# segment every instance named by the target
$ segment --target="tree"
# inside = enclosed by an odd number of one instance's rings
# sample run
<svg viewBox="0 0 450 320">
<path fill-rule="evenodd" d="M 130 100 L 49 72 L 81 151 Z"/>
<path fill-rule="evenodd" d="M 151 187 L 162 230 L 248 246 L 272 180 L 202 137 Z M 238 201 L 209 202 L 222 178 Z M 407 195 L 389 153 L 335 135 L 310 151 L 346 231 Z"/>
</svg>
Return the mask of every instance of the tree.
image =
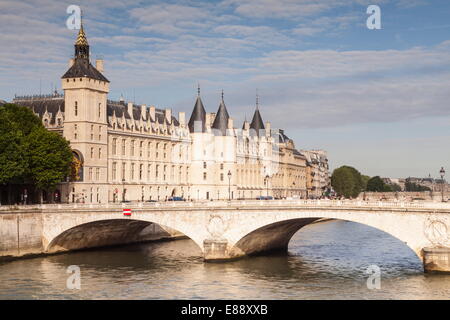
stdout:
<svg viewBox="0 0 450 320">
<path fill-rule="evenodd" d="M 73 156 L 68 141 L 56 133 L 48 131 L 42 127 L 33 130 L 28 137 L 27 150 L 27 158 L 29 165 L 29 169 L 28 176 L 38 189 L 50 191 L 55 188 L 57 184 L 64 180 L 69 175 Z"/>
<path fill-rule="evenodd" d="M 27 107 L 23 107 L 13 104 L 0 105 L 0 185 L 8 185 L 9 202 L 11 202 L 11 187 L 15 185 L 26 184 L 32 184 L 42 190 L 49 190 L 53 188 L 65 178 L 69 171 L 72 158 L 72 153 L 68 141 L 56 133 L 49 132 L 42 124 L 41 120 Z"/>
<path fill-rule="evenodd" d="M 419 184 L 408 181 L 405 184 L 405 191 L 410 192 L 419 192 L 426 191 L 430 191 L 432 190 L 428 187 L 420 185 Z"/>
<path fill-rule="evenodd" d="M 355 198 L 358 196 L 362 189 L 363 184 L 360 172 L 354 168 L 349 166 L 343 166 L 334 170 L 331 179 L 331 183 L 333 188 L 339 196 L 344 196 L 348 198 L 352 197 Z"/>
<path fill-rule="evenodd" d="M 362 190 L 367 191 L 367 184 L 370 178 L 370 176 L 365 175 L 361 175 L 362 186 Z"/>
<path fill-rule="evenodd" d="M 383 192 L 388 190 L 389 188 L 389 186 L 385 184 L 383 180 L 378 176 L 371 177 L 368 181 L 366 190 L 368 191 L 375 192 Z"/>
</svg>

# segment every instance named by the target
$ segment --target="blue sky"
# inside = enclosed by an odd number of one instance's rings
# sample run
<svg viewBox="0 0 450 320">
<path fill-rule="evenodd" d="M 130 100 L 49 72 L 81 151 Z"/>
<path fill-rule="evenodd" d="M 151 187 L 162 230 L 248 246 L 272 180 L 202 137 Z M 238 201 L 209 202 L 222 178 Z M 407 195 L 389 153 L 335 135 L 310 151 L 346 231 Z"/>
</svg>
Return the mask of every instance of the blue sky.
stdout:
<svg viewBox="0 0 450 320">
<path fill-rule="evenodd" d="M 352 165 L 365 174 L 398 177 L 436 175 L 442 165 L 450 170 L 450 2 L 442 0 L 432 1 L 419 0 L 377 1 L 353 0 L 234 0 L 212 1 L 142 1 L 138 0 L 56 1 L 45 0 L 25 1 L 0 0 L 0 99 L 11 100 L 15 94 L 48 93 L 55 84 L 60 89 L 60 77 L 66 70 L 77 32 L 66 28 L 67 6 L 73 4 L 80 5 L 84 12 L 84 23 L 93 58 L 100 56 L 105 59 L 105 74 L 111 81 L 110 99 L 118 99 L 122 93 L 128 100 L 190 113 L 193 107 L 198 81 L 201 86 L 203 100 L 209 113 L 218 109 L 221 89 L 225 90 L 225 102 L 237 126 L 252 115 L 255 103 L 255 93 L 258 88 L 263 119 L 271 121 L 273 127 L 285 129 L 288 136 L 295 140 L 297 148 L 322 148 L 328 150 L 332 169 L 344 164 Z M 380 5 L 382 30 L 369 30 L 366 26 L 368 4 Z"/>
</svg>

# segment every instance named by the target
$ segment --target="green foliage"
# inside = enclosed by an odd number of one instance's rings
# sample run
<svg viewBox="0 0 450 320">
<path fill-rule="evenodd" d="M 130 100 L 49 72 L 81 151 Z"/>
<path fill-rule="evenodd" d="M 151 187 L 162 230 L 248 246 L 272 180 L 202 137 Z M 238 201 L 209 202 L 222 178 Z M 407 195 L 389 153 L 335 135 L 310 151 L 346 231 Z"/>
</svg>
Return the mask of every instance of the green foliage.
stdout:
<svg viewBox="0 0 450 320">
<path fill-rule="evenodd" d="M 389 186 L 385 184 L 383 180 L 378 176 L 371 177 L 368 181 L 366 190 L 372 192 L 380 192 L 389 191 Z"/>
<path fill-rule="evenodd" d="M 348 198 L 352 197 L 356 198 L 362 190 L 363 184 L 362 178 L 360 172 L 354 168 L 349 166 L 343 166 L 334 170 L 331 179 L 331 183 L 333 188 L 339 196 L 344 196 Z"/>
<path fill-rule="evenodd" d="M 63 181 L 69 170 L 72 158 L 72 153 L 68 141 L 59 135 L 46 130 L 37 116 L 28 108 L 19 106 L 12 104 L 6 104 L 0 107 L 0 183 L 4 184 L 23 183 L 34 183 L 39 189 L 51 189 L 58 183 Z"/>
<path fill-rule="evenodd" d="M 405 184 L 405 191 L 411 192 L 415 192 L 430 191 L 431 189 L 425 186 L 420 185 L 412 182 L 407 181 Z"/>
<path fill-rule="evenodd" d="M 25 147 L 24 142 L 25 138 L 21 130 L 11 120 L 8 105 L 0 106 L 0 184 L 5 184 L 11 182 L 16 182 L 20 180 L 25 173 L 27 165 L 24 155 L 25 151 Z"/>
<path fill-rule="evenodd" d="M 370 178 L 370 176 L 365 175 L 361 175 L 362 183 L 362 190 L 368 191 L 367 190 L 367 184 Z"/>
<path fill-rule="evenodd" d="M 67 140 L 66 140 L 56 133 L 47 131 L 45 128 L 40 128 L 32 131 L 28 138 L 28 144 L 27 157 L 29 164 L 29 176 L 34 184 L 40 189 L 44 189 L 51 190 L 69 174 L 70 170 L 70 166 L 73 156 Z"/>
</svg>

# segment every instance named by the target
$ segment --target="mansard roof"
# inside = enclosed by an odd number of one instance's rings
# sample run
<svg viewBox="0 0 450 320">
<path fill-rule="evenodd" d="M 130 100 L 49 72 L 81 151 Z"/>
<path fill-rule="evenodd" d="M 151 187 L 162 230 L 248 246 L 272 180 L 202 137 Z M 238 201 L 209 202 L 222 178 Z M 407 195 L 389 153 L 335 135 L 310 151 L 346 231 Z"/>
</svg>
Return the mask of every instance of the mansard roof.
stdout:
<svg viewBox="0 0 450 320">
<path fill-rule="evenodd" d="M 107 107 L 107 116 L 113 116 L 114 112 L 117 118 L 122 118 L 123 116 L 127 119 L 140 120 L 142 116 L 141 111 L 141 105 L 133 104 L 132 113 L 130 116 L 127 105 L 123 101 L 117 102 L 108 100 Z M 151 121 L 157 121 L 162 124 L 166 122 L 165 111 L 162 109 L 155 108 L 155 119 L 151 119 Z M 179 122 L 176 117 L 172 116 L 171 121 L 175 126 L 179 126 Z M 150 118 L 150 112 L 147 106 L 145 113 L 145 119 Z"/>
<path fill-rule="evenodd" d="M 205 132 L 206 130 L 206 112 L 201 99 L 200 96 L 198 96 L 188 124 L 189 129 L 191 133 L 195 131 L 199 133 L 198 126 L 200 121 L 201 124 L 201 132 Z"/>
<path fill-rule="evenodd" d="M 292 141 L 284 132 L 284 130 L 280 129 L 279 130 L 279 135 L 278 133 L 279 139 L 279 143 L 285 143 L 291 141 Z"/>
<path fill-rule="evenodd" d="M 223 136 L 225 137 L 228 126 L 229 115 L 223 100 L 222 98 L 221 104 L 220 102 L 219 108 L 215 117 L 215 119 L 213 123 L 212 128 L 220 131 Z"/>
<path fill-rule="evenodd" d="M 43 117 L 46 111 L 51 115 L 50 124 L 54 124 L 56 121 L 56 116 L 58 113 L 58 111 L 64 112 L 65 110 L 64 95 L 50 95 L 46 96 L 40 95 L 42 96 L 26 97 L 18 97 L 13 100 L 15 104 L 29 108 L 41 118 Z"/>
<path fill-rule="evenodd" d="M 110 81 L 90 63 L 88 59 L 76 58 L 73 65 L 69 69 L 62 77 L 62 79 L 71 78 L 82 77 L 86 77 L 97 80 L 108 82 Z"/>
</svg>

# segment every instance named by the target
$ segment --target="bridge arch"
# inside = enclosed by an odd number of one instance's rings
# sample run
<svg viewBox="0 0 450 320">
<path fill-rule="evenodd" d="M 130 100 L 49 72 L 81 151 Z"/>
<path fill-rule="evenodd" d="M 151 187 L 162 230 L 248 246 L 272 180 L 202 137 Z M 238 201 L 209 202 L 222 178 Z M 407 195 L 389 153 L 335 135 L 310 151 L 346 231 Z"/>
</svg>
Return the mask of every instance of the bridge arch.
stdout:
<svg viewBox="0 0 450 320">
<path fill-rule="evenodd" d="M 399 217 L 399 213 L 389 212 L 371 212 L 367 214 L 363 214 L 360 212 L 342 212 L 338 211 L 312 212 L 305 212 L 300 210 L 296 212 L 253 215 L 249 216 L 245 222 L 241 222 L 242 227 L 239 233 L 231 232 L 224 237 L 232 240 L 229 243 L 229 255 L 236 257 L 278 250 L 287 250 L 289 242 L 295 233 L 305 226 L 323 218 L 355 222 L 372 227 L 388 234 L 402 242 L 412 250 L 420 260 L 424 259 L 422 249 L 430 244 L 423 233 L 423 219 L 419 219 L 414 214 L 410 214 Z"/>
<path fill-rule="evenodd" d="M 61 217 L 55 221 L 55 217 L 43 217 L 48 223 L 44 223 L 43 244 L 45 252 L 50 253 L 115 245 L 139 242 L 159 239 L 170 238 L 174 236 L 185 236 L 190 239 L 203 251 L 203 243 L 192 230 L 188 225 L 182 223 L 171 223 L 171 221 L 162 221 L 158 219 L 161 215 L 156 214 L 152 215 L 144 214 L 131 218 L 115 214 L 96 214 L 92 213 L 79 215 L 67 214 L 65 218 Z"/>
</svg>

